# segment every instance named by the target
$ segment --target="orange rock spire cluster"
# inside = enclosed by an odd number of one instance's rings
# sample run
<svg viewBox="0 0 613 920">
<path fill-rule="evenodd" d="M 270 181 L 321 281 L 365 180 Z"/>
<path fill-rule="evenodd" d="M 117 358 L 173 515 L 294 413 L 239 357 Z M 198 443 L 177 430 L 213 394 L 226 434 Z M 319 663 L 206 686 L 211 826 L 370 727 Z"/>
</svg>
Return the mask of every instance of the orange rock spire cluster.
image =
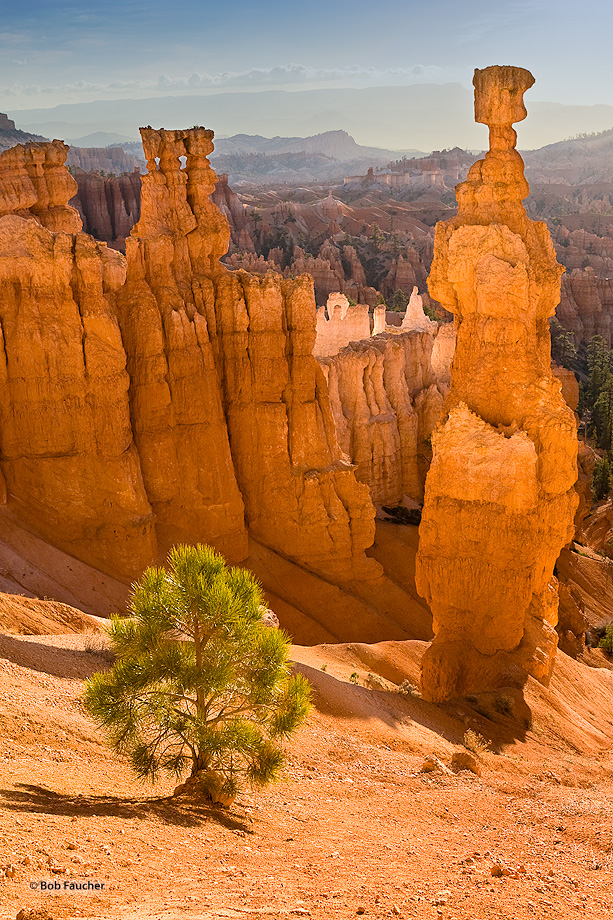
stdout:
<svg viewBox="0 0 613 920">
<path fill-rule="evenodd" d="M 230 271 L 218 261 L 228 248 L 228 221 L 209 199 L 216 177 L 209 164 L 213 133 L 203 128 L 171 131 L 141 130 L 149 174 L 143 177 L 141 218 L 127 241 L 126 258 L 82 232 L 78 213 L 67 205 L 77 188 L 65 165 L 67 147 L 60 142 L 20 145 L 0 155 L 0 353 L 0 466 L 8 512 L 56 546 L 118 578 L 131 579 L 176 541 L 212 543 L 236 563 L 248 555 L 248 535 L 306 568 L 337 581 L 379 578 L 381 567 L 363 551 L 374 542 L 374 509 L 366 486 L 356 481 L 354 468 L 339 448 L 323 373 L 312 354 L 315 337 L 315 304 L 311 279 L 284 280 L 273 274 L 263 277 Z"/>
<path fill-rule="evenodd" d="M 416 574 L 418 591 L 432 606 L 435 637 L 423 660 L 422 677 L 424 695 L 434 701 L 523 682 L 527 673 L 547 682 L 557 646 L 557 583 L 552 573 L 559 550 L 572 539 L 574 514 L 578 500 L 574 487 L 577 476 L 577 441 L 574 414 L 565 404 L 550 366 L 549 320 L 559 300 L 561 271 L 545 223 L 530 221 L 521 201 L 529 194 L 512 124 L 527 117 L 522 95 L 535 82 L 529 71 L 512 67 L 491 67 L 475 73 L 475 118 L 490 127 L 490 149 L 457 188 L 458 216 L 437 226 L 429 290 L 455 316 L 457 339 L 450 393 L 442 421 L 432 437 L 433 461 L 427 477 Z"/>
</svg>

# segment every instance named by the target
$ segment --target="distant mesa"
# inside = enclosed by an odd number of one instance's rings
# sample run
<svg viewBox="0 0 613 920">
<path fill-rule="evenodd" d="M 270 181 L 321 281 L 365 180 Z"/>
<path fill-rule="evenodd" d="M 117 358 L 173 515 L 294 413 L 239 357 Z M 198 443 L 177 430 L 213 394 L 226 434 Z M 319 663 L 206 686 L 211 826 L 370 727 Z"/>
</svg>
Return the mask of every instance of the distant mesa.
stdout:
<svg viewBox="0 0 613 920">
<path fill-rule="evenodd" d="M 345 186 L 367 187 L 371 185 L 382 185 L 395 189 L 405 186 L 431 188 L 442 190 L 453 190 L 459 181 L 465 179 L 469 169 L 476 157 L 472 154 L 457 147 L 450 150 L 435 151 L 429 155 L 408 158 L 404 156 L 388 164 L 386 169 L 370 167 L 365 175 L 346 176 L 343 181 Z"/>
<path fill-rule="evenodd" d="M 98 131 L 79 137 L 67 137 L 63 139 L 71 146 L 89 148 L 101 148 L 113 146 L 121 146 L 125 144 L 136 145 L 140 148 L 142 144 L 130 137 L 121 134 Z"/>
</svg>

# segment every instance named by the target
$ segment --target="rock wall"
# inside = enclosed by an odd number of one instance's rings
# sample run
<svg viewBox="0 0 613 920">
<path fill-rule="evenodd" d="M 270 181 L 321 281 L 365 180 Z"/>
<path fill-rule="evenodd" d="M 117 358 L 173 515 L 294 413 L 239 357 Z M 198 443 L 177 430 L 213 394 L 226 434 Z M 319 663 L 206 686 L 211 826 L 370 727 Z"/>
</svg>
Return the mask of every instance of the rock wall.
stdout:
<svg viewBox="0 0 613 920">
<path fill-rule="evenodd" d="M 320 359 L 328 384 L 337 434 L 342 448 L 357 466 L 357 478 L 368 485 L 373 502 L 383 505 L 398 505 L 405 496 L 419 503 L 423 498 L 424 480 L 431 456 L 429 438 L 440 417 L 449 386 L 454 340 L 452 323 L 439 327 L 434 322 L 435 331 L 387 332 L 365 340 L 353 342 L 332 357 Z"/>
<path fill-rule="evenodd" d="M 103 177 L 96 173 L 88 173 L 77 169 L 74 174 L 79 189 L 76 195 L 69 203 L 79 211 L 83 224 L 83 229 L 97 239 L 104 241 L 115 248 L 124 250 L 126 239 L 140 215 L 141 197 L 141 178 L 139 170 L 116 177 Z"/>
<path fill-rule="evenodd" d="M 228 244 L 227 222 L 208 198 L 215 181 L 206 156 L 212 148 L 211 133 L 198 128 L 190 132 L 156 132 L 144 128 L 142 133 L 148 171 L 142 178 L 141 216 L 126 243 L 127 279 L 120 292 L 118 310 L 130 380 L 130 407 L 134 437 L 141 461 L 143 479 L 156 519 L 156 527 L 161 550 L 179 541 L 192 542 L 199 533 L 235 562 L 248 554 L 243 501 L 235 478 L 210 331 L 215 331 L 213 277 L 221 271 L 218 261 Z M 187 165 L 182 170 L 179 156 L 187 156 Z"/>
<path fill-rule="evenodd" d="M 580 191 L 584 186 L 571 187 L 564 185 L 559 187 L 564 201 L 564 208 L 560 207 L 564 216 L 554 218 L 550 225 L 558 259 L 566 269 L 562 282 L 560 302 L 556 311 L 557 320 L 573 334 L 575 346 L 588 343 L 592 336 L 601 334 L 610 346 L 612 340 L 613 322 L 613 216 L 596 214 L 596 205 L 605 203 L 610 211 L 608 198 L 603 202 L 601 189 L 599 199 L 582 207 L 577 203 L 577 213 L 564 214 L 564 210 L 568 208 L 568 197 L 571 193 Z"/>
<path fill-rule="evenodd" d="M 148 173 L 143 177 L 141 217 L 126 242 L 126 258 L 81 232 L 78 212 L 67 205 L 77 188 L 65 165 L 67 148 L 59 142 L 15 148 L 0 156 L 0 316 L 4 344 L 3 385 L 0 401 L 0 461 L 9 511 L 55 545 L 121 578 L 133 578 L 177 540 L 210 542 L 236 562 L 246 558 L 248 531 L 263 544 L 308 569 L 336 581 L 379 579 L 380 564 L 364 555 L 374 538 L 374 509 L 368 493 L 338 445 L 323 372 L 312 355 L 315 338 L 315 305 L 311 279 L 286 280 L 230 271 L 218 261 L 229 245 L 229 223 L 210 200 L 216 178 L 209 164 L 213 132 L 198 127 L 187 131 L 142 130 Z"/>
<path fill-rule="evenodd" d="M 563 279 L 561 300 L 556 312 L 557 317 L 562 325 L 574 334 L 574 344 L 587 343 L 593 335 L 601 335 L 610 347 L 613 342 L 613 277 L 599 277 L 589 268 L 584 271 L 577 269 L 571 271 Z"/>
<path fill-rule="evenodd" d="M 0 465 L 6 484 L 8 510 L 55 545 L 105 570 L 128 578 L 156 557 L 151 510 L 140 473 L 140 464 L 132 436 L 128 398 L 129 379 L 116 309 L 117 296 L 125 279 L 124 258 L 81 232 L 78 213 L 67 205 L 77 186 L 64 165 L 67 148 L 59 141 L 15 147 L 0 155 L 0 315 L 2 346 L 0 353 Z"/>
<path fill-rule="evenodd" d="M 549 321 L 559 299 L 561 272 L 545 224 L 529 221 L 521 201 L 529 194 L 512 124 L 526 117 L 522 94 L 534 83 L 533 76 L 521 68 L 494 67 L 475 71 L 475 118 L 490 126 L 490 151 L 469 170 L 468 179 L 457 187 L 458 216 L 436 227 L 434 260 L 429 280 L 430 294 L 456 316 L 457 338 L 450 393 L 442 422 L 432 436 L 433 457 L 426 483 L 416 574 L 417 589 L 432 607 L 435 638 L 423 659 L 422 678 L 424 696 L 436 701 L 503 685 L 522 683 L 527 673 L 547 682 L 557 646 L 557 583 L 551 574 L 560 549 L 572 539 L 577 496 L 577 443 L 575 418 L 561 396 L 559 382 L 551 375 Z"/>
<path fill-rule="evenodd" d="M 231 233 L 231 238 L 234 244 L 240 247 L 244 243 L 247 250 L 253 250 L 253 244 L 247 233 L 248 218 L 245 207 L 229 185 L 227 174 L 221 174 L 216 184 L 210 199 L 228 220 Z"/>
</svg>

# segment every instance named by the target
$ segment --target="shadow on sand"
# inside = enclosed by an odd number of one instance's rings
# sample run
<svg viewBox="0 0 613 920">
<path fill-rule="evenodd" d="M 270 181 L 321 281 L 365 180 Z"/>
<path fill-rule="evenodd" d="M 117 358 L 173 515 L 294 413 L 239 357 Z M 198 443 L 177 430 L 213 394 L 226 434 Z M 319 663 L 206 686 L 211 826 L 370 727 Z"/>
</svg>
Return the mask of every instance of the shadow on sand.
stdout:
<svg viewBox="0 0 613 920">
<path fill-rule="evenodd" d="M 501 753 L 505 747 L 524 740 L 531 721 L 531 713 L 520 688 L 515 688 L 464 698 L 441 704 L 430 703 L 417 696 L 406 696 L 394 691 L 373 689 L 348 683 L 308 665 L 298 663 L 293 666 L 308 678 L 314 690 L 313 704 L 323 714 L 349 719 L 378 719 L 388 728 L 400 732 L 410 722 L 420 725 L 455 745 L 462 746 L 467 728 L 479 732 L 487 742 L 492 753 Z"/>
<path fill-rule="evenodd" d="M 38 785 L 18 783 L 14 789 L 0 789 L 0 806 L 12 811 L 33 814 L 48 814 L 70 816 L 93 816 L 116 817 L 126 819 L 156 817 L 165 823 L 187 827 L 195 827 L 207 821 L 215 822 L 230 830 L 238 830 L 248 833 L 252 832 L 251 819 L 235 808 L 233 812 L 184 798 L 160 797 L 142 798 L 107 795 L 65 795 Z"/>
<path fill-rule="evenodd" d="M 57 677 L 83 679 L 89 678 L 96 672 L 108 669 L 110 662 L 110 652 L 104 648 L 82 649 L 64 648 L 6 634 L 0 634 L 0 657 L 16 665 Z"/>
</svg>

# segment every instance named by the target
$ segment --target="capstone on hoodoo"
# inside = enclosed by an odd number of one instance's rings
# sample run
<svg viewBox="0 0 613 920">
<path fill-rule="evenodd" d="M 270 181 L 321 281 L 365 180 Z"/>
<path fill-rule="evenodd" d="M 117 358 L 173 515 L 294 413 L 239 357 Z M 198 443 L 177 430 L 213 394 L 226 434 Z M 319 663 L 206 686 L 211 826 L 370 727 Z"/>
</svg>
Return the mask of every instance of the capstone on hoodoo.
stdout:
<svg viewBox="0 0 613 920">
<path fill-rule="evenodd" d="M 432 436 L 433 458 L 426 482 L 416 576 L 418 590 L 432 608 L 435 637 L 422 662 L 423 695 L 434 701 L 523 682 L 528 673 L 547 683 L 557 647 L 557 583 L 552 573 L 559 552 L 572 538 L 577 496 L 577 440 L 575 418 L 561 396 L 559 383 L 551 373 L 549 321 L 559 300 L 561 272 L 545 223 L 530 221 L 521 201 L 529 194 L 512 124 L 527 117 L 522 95 L 535 82 L 529 71 L 512 67 L 493 67 L 475 71 L 475 118 L 490 128 L 490 149 L 457 188 L 458 216 L 436 226 L 434 259 L 429 280 L 429 293 L 454 315 L 458 334 L 450 391 L 442 421 Z"/>
</svg>

